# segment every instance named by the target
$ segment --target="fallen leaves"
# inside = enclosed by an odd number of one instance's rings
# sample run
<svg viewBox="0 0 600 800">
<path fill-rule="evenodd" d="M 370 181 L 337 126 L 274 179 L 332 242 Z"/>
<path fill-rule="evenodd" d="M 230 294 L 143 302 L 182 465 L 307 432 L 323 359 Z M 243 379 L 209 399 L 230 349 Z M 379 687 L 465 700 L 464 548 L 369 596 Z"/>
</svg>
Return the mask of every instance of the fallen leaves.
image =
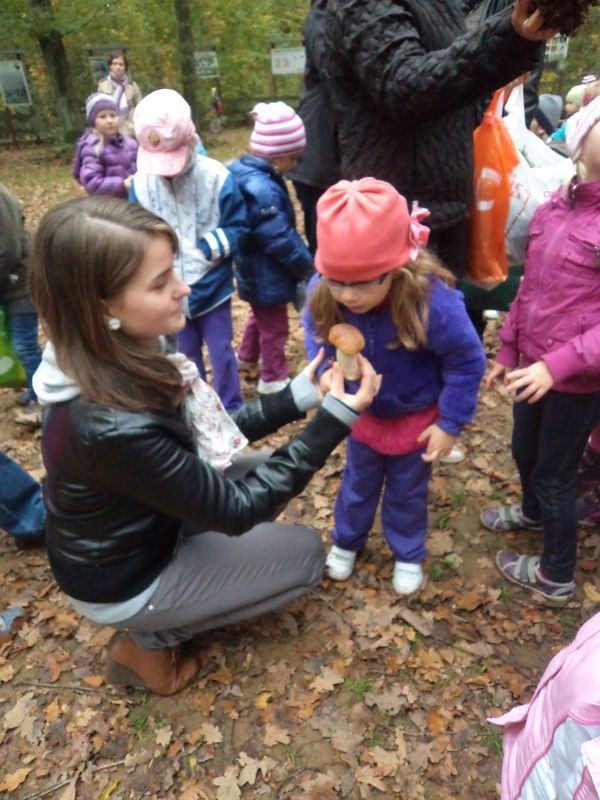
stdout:
<svg viewBox="0 0 600 800">
<path fill-rule="evenodd" d="M 435 468 L 430 487 L 429 584 L 417 597 L 399 598 L 392 590 L 393 561 L 378 517 L 352 578 L 341 585 L 332 581 L 280 611 L 200 637 L 197 642 L 210 666 L 192 686 L 171 699 L 105 686 L 102 662 L 113 631 L 80 618 L 52 582 L 43 550 L 23 556 L 5 539 L 0 539 L 0 597 L 5 606 L 20 605 L 28 616 L 16 634 L 0 642 L 0 791 L 19 800 L 52 789 L 59 800 L 144 796 L 148 800 L 233 800 L 265 797 L 280 800 L 336 800 L 341 797 L 414 800 L 495 797 L 501 758 L 482 733 L 482 723 L 492 710 L 502 711 L 527 700 L 551 653 L 569 640 L 600 599 L 597 565 L 600 555 L 600 535 L 588 532 L 579 540 L 584 602 L 557 612 L 536 606 L 519 590 L 506 584 L 494 569 L 497 538 L 482 530 L 478 520 L 480 507 L 494 493 L 503 493 L 509 502 L 518 502 L 509 445 L 510 407 L 505 398 L 488 394 L 481 404 L 475 424 L 464 434 L 467 456 L 463 464 Z M 343 444 L 281 517 L 291 523 L 314 525 L 328 541 L 334 501 L 344 463 Z M 0 392 L 0 431 L 6 431 L 0 445 L 35 474 L 42 474 L 38 440 L 9 425 L 14 393 Z M 286 354 L 294 372 L 304 360 L 298 313 L 290 312 L 291 332 Z M 234 327 L 239 338 L 248 307 L 234 298 Z M 291 425 L 264 444 L 281 445 L 304 425 Z M 530 536 L 509 535 L 510 546 L 535 547 Z M 255 395 L 257 375 L 243 378 L 247 397 Z"/>
</svg>

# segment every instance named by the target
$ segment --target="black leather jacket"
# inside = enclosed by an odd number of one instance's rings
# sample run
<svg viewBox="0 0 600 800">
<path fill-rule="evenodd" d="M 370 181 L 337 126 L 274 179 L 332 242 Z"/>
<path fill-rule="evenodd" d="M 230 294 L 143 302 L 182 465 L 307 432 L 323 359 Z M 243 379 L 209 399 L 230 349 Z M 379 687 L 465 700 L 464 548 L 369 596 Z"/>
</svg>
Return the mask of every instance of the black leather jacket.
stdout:
<svg viewBox="0 0 600 800">
<path fill-rule="evenodd" d="M 138 594 L 158 576 L 171 556 L 178 536 L 211 529 L 236 537 L 277 514 L 293 496 L 299 494 L 330 453 L 349 432 L 349 428 L 322 407 L 297 438 L 275 451 L 271 458 L 240 481 L 233 482 L 198 458 L 189 432 L 178 414 L 137 413 L 103 406 L 78 397 L 70 401 L 49 406 L 44 417 L 43 452 L 47 475 L 44 491 L 48 515 L 47 531 L 49 559 L 56 581 L 69 596 L 88 602 L 120 602 Z M 251 442 L 300 417 L 289 386 L 281 392 L 249 403 L 233 416 L 237 424 Z"/>
<path fill-rule="evenodd" d="M 466 32 L 462 4 L 455 0 L 329 0 L 326 9 L 326 25 L 319 67 L 325 79 L 337 120 L 342 178 L 353 179 L 370 176 L 390 182 L 410 201 L 416 200 L 432 212 L 427 224 L 434 230 L 446 229 L 467 217 L 472 195 L 473 146 L 471 137 L 482 116 L 481 100 L 494 90 L 531 68 L 541 48 L 517 35 L 512 27 L 509 8 L 487 20 L 473 32 Z"/>
</svg>

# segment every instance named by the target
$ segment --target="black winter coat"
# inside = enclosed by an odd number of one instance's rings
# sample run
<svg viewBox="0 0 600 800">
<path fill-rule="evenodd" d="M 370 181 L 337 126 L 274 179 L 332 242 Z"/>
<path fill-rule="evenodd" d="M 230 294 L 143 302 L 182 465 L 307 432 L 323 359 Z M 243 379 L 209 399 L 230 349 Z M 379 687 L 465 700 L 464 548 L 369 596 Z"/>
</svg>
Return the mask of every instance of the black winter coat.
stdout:
<svg viewBox="0 0 600 800">
<path fill-rule="evenodd" d="M 456 0 L 328 0 L 322 66 L 337 119 L 342 178 L 353 179 L 369 176 L 389 181 L 410 201 L 417 200 L 433 213 L 428 223 L 435 231 L 449 227 L 466 218 L 472 196 L 472 133 L 481 120 L 481 105 L 476 101 L 528 70 L 538 55 L 539 45 L 520 38 L 512 28 L 509 9 L 487 20 L 477 30 L 466 33 L 462 5 Z"/>
<path fill-rule="evenodd" d="M 339 180 L 339 158 L 335 117 L 321 72 L 326 18 L 325 11 L 327 0 L 313 0 L 310 10 L 303 27 L 304 42 L 306 54 L 306 63 L 304 75 L 304 86 L 298 109 L 298 113 L 305 126 L 307 142 L 305 150 L 299 158 L 297 166 L 288 174 L 292 180 L 303 183 L 324 191 Z"/>
<path fill-rule="evenodd" d="M 191 435 L 178 414 L 137 413 L 103 406 L 80 397 L 48 407 L 44 415 L 43 452 L 47 475 L 43 491 L 48 514 L 47 541 L 50 564 L 58 585 L 69 595 L 82 601 L 106 603 L 123 601 L 137 595 L 153 582 L 169 561 L 179 535 L 200 535 L 203 530 L 216 530 L 235 537 L 278 514 L 291 498 L 300 493 L 334 448 L 350 432 L 348 427 L 322 407 L 298 437 L 274 452 L 270 459 L 239 481 L 232 481 L 197 457 Z M 232 416 L 249 441 L 254 441 L 301 417 L 289 387 L 276 394 L 251 402 Z"/>
</svg>

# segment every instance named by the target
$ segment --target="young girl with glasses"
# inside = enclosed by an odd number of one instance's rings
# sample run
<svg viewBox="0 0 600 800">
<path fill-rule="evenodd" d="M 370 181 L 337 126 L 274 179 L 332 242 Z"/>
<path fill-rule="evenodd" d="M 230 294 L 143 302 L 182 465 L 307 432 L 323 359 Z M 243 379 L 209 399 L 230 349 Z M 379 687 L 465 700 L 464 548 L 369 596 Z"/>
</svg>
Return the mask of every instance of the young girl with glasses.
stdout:
<svg viewBox="0 0 600 800">
<path fill-rule="evenodd" d="M 382 492 L 382 518 L 384 534 L 395 559 L 393 584 L 397 594 L 410 594 L 421 588 L 426 547 L 428 485 L 432 462 L 448 454 L 464 426 L 474 418 L 479 384 L 486 365 L 482 345 L 468 317 L 461 294 L 449 286 L 454 279 L 424 247 L 430 231 L 420 221 L 429 213 L 416 206 L 410 215 L 406 200 L 387 182 L 366 178 L 354 182 L 341 181 L 329 189 L 318 202 L 316 267 L 320 275 L 315 276 L 308 287 L 309 300 L 303 317 L 307 352 L 311 359 L 324 343 L 330 357 L 335 351 L 327 342 L 329 329 L 336 323 L 347 322 L 357 327 L 366 339 L 363 353 L 382 377 L 381 389 L 370 407 L 363 412 L 348 441 L 346 465 L 334 511 L 333 544 L 326 561 L 328 575 L 335 580 L 345 580 L 352 574 L 357 554 L 365 546 Z M 323 363 L 319 369 L 321 388 L 326 390 L 332 377 L 331 364 Z"/>
</svg>

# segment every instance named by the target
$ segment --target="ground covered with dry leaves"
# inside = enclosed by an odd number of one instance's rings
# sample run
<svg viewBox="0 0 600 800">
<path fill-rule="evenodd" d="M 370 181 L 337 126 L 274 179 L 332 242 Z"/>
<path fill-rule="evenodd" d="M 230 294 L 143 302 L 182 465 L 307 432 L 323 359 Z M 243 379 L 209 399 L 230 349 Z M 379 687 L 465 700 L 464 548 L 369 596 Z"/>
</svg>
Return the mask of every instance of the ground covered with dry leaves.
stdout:
<svg viewBox="0 0 600 800">
<path fill-rule="evenodd" d="M 231 800 L 257 798 L 448 800 L 452 798 L 497 798 L 501 759 L 501 735 L 485 720 L 527 699 L 548 660 L 596 610 L 600 535 L 581 531 L 576 599 L 561 611 L 544 608 L 522 591 L 505 583 L 494 569 L 493 557 L 506 538 L 526 551 L 536 552 L 540 537 L 525 534 L 503 537 L 485 532 L 478 523 L 478 511 L 487 500 L 517 500 L 518 484 L 509 454 L 510 404 L 506 397 L 495 393 L 482 396 L 476 421 L 462 437 L 467 459 L 456 466 L 436 467 L 431 489 L 428 585 L 417 597 L 402 601 L 391 589 L 392 561 L 377 524 L 352 578 L 341 585 L 325 580 L 319 591 L 274 615 L 207 635 L 199 643 L 208 660 L 199 679 L 179 696 L 164 699 L 139 691 L 123 692 L 104 685 L 103 658 L 111 633 L 76 615 L 53 583 L 44 549 L 22 553 L 0 534 L 0 607 L 22 606 L 27 618 L 14 636 L 0 638 L 0 796 L 17 800 L 123 800 L 128 799 Z M 47 206 L 78 193 L 64 162 L 39 149 L 0 154 L 0 179 L 23 201 L 32 230 Z M 332 507 L 344 462 L 344 448 L 339 448 L 301 496 L 292 502 L 281 518 L 313 525 L 327 539 Z M 13 424 L 15 392 L 3 389 L 0 393 L 0 446 L 39 479 L 43 474 L 39 434 Z M 294 372 L 304 360 L 298 317 L 294 314 L 288 356 Z M 238 337 L 246 315 L 245 305 L 235 302 L 235 322 Z M 274 447 L 294 433 L 294 425 L 266 442 Z M 255 396 L 256 375 L 243 378 L 246 396 Z M 490 352 L 496 342 L 493 328 L 486 339 Z M 221 144 L 226 152 L 238 144 L 232 140 Z"/>
</svg>

